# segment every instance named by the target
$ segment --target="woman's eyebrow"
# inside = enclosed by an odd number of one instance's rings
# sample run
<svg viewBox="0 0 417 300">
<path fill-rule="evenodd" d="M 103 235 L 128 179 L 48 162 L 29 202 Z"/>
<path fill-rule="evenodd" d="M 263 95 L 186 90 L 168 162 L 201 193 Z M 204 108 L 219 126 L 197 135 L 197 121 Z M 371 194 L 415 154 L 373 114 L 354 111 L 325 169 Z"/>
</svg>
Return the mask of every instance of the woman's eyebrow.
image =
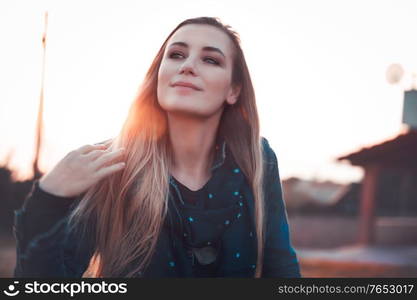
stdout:
<svg viewBox="0 0 417 300">
<path fill-rule="evenodd" d="M 223 57 L 225 57 L 224 53 L 218 48 L 210 46 L 206 46 L 201 49 L 207 51 L 212 51 L 220 53 Z M 168 46 L 170 47 L 177 45 L 180 46 L 187 48 L 189 47 L 187 43 L 183 42 L 175 42 L 171 44 Z"/>
</svg>

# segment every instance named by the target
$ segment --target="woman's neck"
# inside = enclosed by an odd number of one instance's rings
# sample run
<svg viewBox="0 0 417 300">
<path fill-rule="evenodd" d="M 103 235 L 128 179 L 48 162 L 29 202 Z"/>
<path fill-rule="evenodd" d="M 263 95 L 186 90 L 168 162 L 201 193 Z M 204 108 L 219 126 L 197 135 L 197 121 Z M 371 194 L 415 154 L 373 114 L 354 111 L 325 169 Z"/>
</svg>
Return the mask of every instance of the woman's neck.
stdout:
<svg viewBox="0 0 417 300">
<path fill-rule="evenodd" d="M 216 136 L 220 118 L 213 118 L 203 119 L 179 117 L 173 114 L 168 114 L 168 124 L 170 140 L 173 158 L 172 166 L 170 168 L 171 175 L 173 176 L 183 184 L 192 190 L 198 190 L 208 181 L 211 176 L 210 170 L 214 157 Z"/>
</svg>

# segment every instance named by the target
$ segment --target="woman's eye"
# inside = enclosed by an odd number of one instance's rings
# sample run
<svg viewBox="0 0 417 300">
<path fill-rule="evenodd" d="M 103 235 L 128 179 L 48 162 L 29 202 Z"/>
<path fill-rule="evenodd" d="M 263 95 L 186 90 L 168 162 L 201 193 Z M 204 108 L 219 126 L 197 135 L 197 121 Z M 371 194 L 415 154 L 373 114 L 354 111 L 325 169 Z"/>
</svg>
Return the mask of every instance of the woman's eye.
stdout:
<svg viewBox="0 0 417 300">
<path fill-rule="evenodd" d="M 169 57 L 172 58 L 174 57 L 172 56 L 180 55 L 181 55 L 181 54 L 177 52 L 174 52 L 170 54 Z"/>
<path fill-rule="evenodd" d="M 219 65 L 219 62 L 216 60 L 212 58 L 208 57 L 206 59 L 213 62 L 212 63 L 212 64 Z"/>
<path fill-rule="evenodd" d="M 209 61 L 211 63 L 209 64 L 219 65 L 219 62 L 216 60 L 210 57 L 205 57 L 204 59 L 205 61 Z M 179 57 L 177 56 L 184 56 L 180 53 L 176 52 L 172 52 L 169 56 L 169 58 L 173 58 L 174 59 Z"/>
</svg>

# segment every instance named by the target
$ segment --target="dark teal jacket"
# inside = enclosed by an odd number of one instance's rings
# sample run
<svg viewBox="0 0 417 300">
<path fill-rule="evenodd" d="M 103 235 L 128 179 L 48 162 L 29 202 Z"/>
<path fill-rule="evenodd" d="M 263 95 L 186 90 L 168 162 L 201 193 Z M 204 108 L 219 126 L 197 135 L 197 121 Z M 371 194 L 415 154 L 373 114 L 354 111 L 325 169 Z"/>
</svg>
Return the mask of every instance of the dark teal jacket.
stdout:
<svg viewBox="0 0 417 300">
<path fill-rule="evenodd" d="M 198 277 L 200 262 L 216 256 L 215 273 L 210 277 L 254 277 L 257 253 L 256 246 L 256 233 L 254 219 L 254 198 L 246 178 L 240 170 L 224 140 L 218 139 L 215 158 L 212 168 L 212 176 L 203 188 L 203 197 L 197 201 L 195 206 L 184 201 L 174 178 L 170 175 L 170 190 L 168 212 L 156 248 L 149 266 L 143 273 L 136 274 L 136 277 L 154 278 L 169 277 Z M 14 232 L 17 243 L 17 259 L 14 277 L 54 277 L 79 278 L 86 270 L 92 253 L 93 241 L 80 241 L 75 234 L 68 229 L 67 216 L 76 204 L 76 198 L 59 197 L 48 193 L 39 188 L 38 181 L 35 181 L 31 192 L 20 209 L 16 210 Z M 265 172 L 266 237 L 262 277 L 300 277 L 299 262 L 290 240 L 289 229 L 276 156 L 265 138 L 262 138 Z M 132 268 L 138 264 L 132 263 Z"/>
</svg>

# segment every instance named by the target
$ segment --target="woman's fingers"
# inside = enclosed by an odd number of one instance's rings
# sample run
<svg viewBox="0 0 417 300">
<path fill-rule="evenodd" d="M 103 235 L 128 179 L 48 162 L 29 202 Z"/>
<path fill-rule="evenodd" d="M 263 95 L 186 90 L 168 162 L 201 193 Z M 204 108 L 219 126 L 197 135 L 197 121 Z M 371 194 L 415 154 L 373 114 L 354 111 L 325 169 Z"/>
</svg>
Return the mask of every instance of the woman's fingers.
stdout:
<svg viewBox="0 0 417 300">
<path fill-rule="evenodd" d="M 96 159 L 93 163 L 93 167 L 94 169 L 98 169 L 106 165 L 116 159 L 121 157 L 123 154 L 125 149 L 121 148 L 120 149 L 110 152 L 105 151 L 104 154 L 103 154 Z"/>
<path fill-rule="evenodd" d="M 83 155 L 86 158 L 91 161 L 93 161 L 102 155 L 109 152 L 109 149 L 100 149 L 96 150 L 93 150 L 88 153 Z"/>
<path fill-rule="evenodd" d="M 95 145 L 91 145 L 87 144 L 89 145 L 85 145 L 76 150 L 77 151 L 82 154 L 86 154 L 94 150 L 102 149 L 106 149 L 107 147 L 106 145 L 100 144 Z"/>
<path fill-rule="evenodd" d="M 68 153 L 54 168 L 43 177 L 42 182 L 42 187 L 50 193 L 66 197 L 71 197 L 79 195 L 87 190 L 96 182 L 96 178 L 100 179 L 104 176 L 123 169 L 125 165 L 113 161 L 121 155 L 124 150 L 111 151 L 110 145 L 97 144 L 99 145 L 85 145 Z"/>
<path fill-rule="evenodd" d="M 121 170 L 124 169 L 125 165 L 124 161 L 120 163 L 112 164 L 112 165 L 102 168 L 96 173 L 96 176 L 101 179 L 111 174 Z"/>
</svg>

